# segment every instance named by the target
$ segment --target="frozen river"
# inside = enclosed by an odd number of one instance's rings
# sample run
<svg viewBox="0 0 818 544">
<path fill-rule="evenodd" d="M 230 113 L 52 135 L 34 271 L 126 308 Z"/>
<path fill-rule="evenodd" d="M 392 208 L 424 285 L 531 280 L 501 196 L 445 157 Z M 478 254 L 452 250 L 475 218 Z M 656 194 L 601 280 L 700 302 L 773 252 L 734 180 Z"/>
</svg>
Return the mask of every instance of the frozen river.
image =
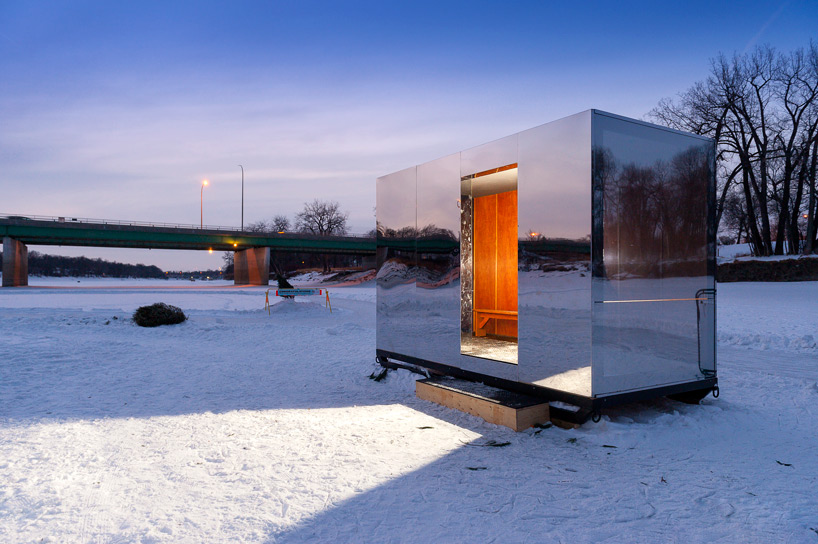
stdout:
<svg viewBox="0 0 818 544">
<path fill-rule="evenodd" d="M 618 408 L 576 430 L 534 429 L 519 433 L 414 398 L 414 375 L 400 371 L 377 383 L 366 378 L 374 369 L 375 291 L 371 284 L 331 289 L 332 314 L 318 297 L 274 305 L 270 315 L 264 310 L 264 287 L 235 287 L 227 283 L 31 278 L 32 288 L 0 289 L 0 542 L 760 542 L 818 542 L 818 385 L 817 310 L 818 282 L 719 284 L 720 397 L 692 407 L 665 399 Z M 143 330 L 128 320 L 135 307 L 159 301 L 181 306 L 191 318 L 182 325 Z"/>
</svg>

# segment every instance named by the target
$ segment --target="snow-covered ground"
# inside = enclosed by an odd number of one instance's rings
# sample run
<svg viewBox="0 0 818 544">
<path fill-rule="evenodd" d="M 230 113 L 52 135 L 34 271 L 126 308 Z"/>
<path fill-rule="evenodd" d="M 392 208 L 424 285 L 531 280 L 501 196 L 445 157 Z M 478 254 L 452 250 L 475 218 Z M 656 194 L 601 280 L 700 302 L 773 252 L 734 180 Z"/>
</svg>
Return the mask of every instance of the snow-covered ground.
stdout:
<svg viewBox="0 0 818 544">
<path fill-rule="evenodd" d="M 693 407 L 664 399 L 615 409 L 576 430 L 532 429 L 521 434 L 415 398 L 414 375 L 401 371 L 378 383 L 366 378 L 374 370 L 375 292 L 371 282 L 355 287 L 331 288 L 332 314 L 318 296 L 275 304 L 268 316 L 262 287 L 233 287 L 230 283 L 31 278 L 32 288 L 0 289 L 0 542 L 818 542 L 818 350 L 816 346 L 818 283 L 735 283 L 719 285 L 720 396 Z M 158 301 L 179 305 L 191 318 L 182 325 L 152 329 L 137 328 L 128 318 L 137 306 Z"/>
<path fill-rule="evenodd" d="M 780 261 L 781 260 L 818 258 L 817 254 L 801 255 L 775 255 L 764 257 L 752 256 L 752 250 L 749 243 L 742 243 L 744 244 L 718 245 L 717 260 L 720 263 L 729 262 L 737 260 L 743 261 L 748 260 Z"/>
<path fill-rule="evenodd" d="M 753 255 L 750 244 L 746 243 L 741 244 L 718 245 L 717 250 L 717 255 L 719 262 L 730 261 L 740 257 L 745 257 Z"/>
</svg>

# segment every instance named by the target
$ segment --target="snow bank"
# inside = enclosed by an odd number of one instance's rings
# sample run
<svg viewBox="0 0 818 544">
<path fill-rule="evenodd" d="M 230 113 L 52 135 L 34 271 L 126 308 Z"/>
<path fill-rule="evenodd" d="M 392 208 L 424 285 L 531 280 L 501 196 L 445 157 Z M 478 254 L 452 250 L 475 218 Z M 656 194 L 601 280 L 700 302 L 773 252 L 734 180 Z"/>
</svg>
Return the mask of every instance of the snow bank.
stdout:
<svg viewBox="0 0 818 544">
<path fill-rule="evenodd" d="M 764 257 L 752 256 L 752 250 L 749 243 L 744 244 L 718 245 L 717 259 L 719 263 L 737 260 L 743 261 L 748 260 L 778 261 L 799 258 L 818 258 L 817 254 L 807 255 L 775 255 Z"/>
<path fill-rule="evenodd" d="M 717 245 L 717 255 L 719 262 L 732 260 L 738 257 L 751 255 L 752 251 L 749 243 L 743 244 L 721 245 Z"/>
</svg>

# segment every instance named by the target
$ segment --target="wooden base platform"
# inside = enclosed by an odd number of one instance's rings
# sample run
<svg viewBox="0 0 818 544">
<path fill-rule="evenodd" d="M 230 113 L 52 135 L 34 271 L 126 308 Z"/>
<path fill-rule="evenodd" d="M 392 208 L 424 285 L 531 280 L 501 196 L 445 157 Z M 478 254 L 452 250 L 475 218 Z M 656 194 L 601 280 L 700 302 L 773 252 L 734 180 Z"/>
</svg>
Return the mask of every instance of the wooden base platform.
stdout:
<svg viewBox="0 0 818 544">
<path fill-rule="evenodd" d="M 527 429 L 535 424 L 548 422 L 550 417 L 548 404 L 543 399 L 492 387 L 479 383 L 448 377 L 436 377 L 416 381 L 416 397 L 474 415 L 492 423 L 506 426 L 516 431 Z"/>
</svg>

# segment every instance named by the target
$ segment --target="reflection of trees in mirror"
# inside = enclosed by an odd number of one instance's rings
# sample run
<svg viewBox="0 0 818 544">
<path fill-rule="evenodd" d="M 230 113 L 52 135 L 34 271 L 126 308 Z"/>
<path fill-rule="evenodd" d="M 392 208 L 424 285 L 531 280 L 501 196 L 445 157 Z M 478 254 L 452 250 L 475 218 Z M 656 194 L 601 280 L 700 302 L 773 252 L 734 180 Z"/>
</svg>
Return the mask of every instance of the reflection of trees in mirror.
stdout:
<svg viewBox="0 0 818 544">
<path fill-rule="evenodd" d="M 428 238 L 457 241 L 459 238 L 452 230 L 439 227 L 433 224 L 428 224 L 418 230 L 418 238 Z"/>
<path fill-rule="evenodd" d="M 458 236 L 449 229 L 444 229 L 430 223 L 419 230 L 417 236 L 418 287 L 425 288 L 436 288 L 454 282 L 460 278 L 460 248 Z"/>
<path fill-rule="evenodd" d="M 666 161 L 658 160 L 648 167 L 633 163 L 618 165 L 610 150 L 595 150 L 595 156 L 600 158 L 599 169 L 595 178 L 601 185 L 603 193 L 603 252 L 608 273 L 648 277 L 705 275 L 708 239 L 707 222 L 707 210 L 710 169 L 710 156 L 706 145 L 690 147 Z"/>
<path fill-rule="evenodd" d="M 433 224 L 429 224 L 419 229 L 411 226 L 407 226 L 397 229 L 385 227 L 382 223 L 377 222 L 377 231 L 380 236 L 386 238 L 400 238 L 407 239 L 426 238 L 443 239 L 456 241 L 460 238 L 450 229 L 444 229 Z"/>
<path fill-rule="evenodd" d="M 525 271 L 538 270 L 545 272 L 571 272 L 578 271 L 583 275 L 589 271 L 591 250 L 590 241 L 590 235 L 578 240 L 540 238 L 535 240 L 519 240 L 519 270 Z"/>
</svg>

